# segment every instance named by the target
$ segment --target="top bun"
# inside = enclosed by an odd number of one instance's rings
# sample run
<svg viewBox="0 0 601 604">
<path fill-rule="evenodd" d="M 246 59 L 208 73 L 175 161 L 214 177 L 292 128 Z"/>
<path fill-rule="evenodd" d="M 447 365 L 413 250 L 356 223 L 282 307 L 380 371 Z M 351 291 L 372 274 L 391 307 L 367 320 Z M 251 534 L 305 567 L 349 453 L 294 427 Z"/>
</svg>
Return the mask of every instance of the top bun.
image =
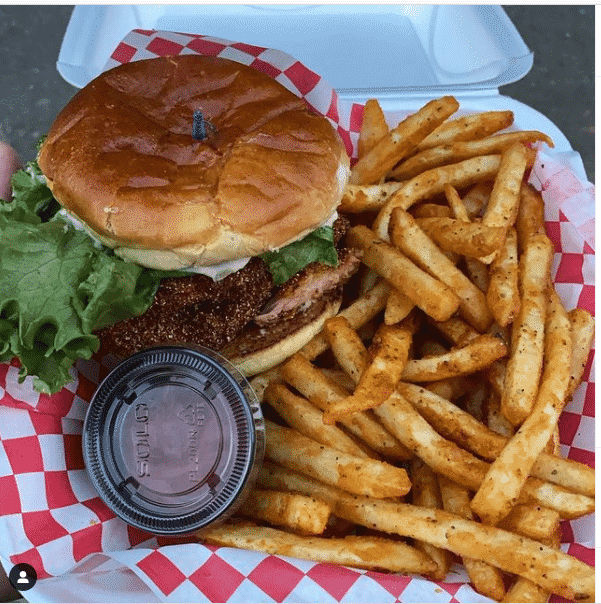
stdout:
<svg viewBox="0 0 601 604">
<path fill-rule="evenodd" d="M 125 257 L 150 267 L 170 269 L 193 265 L 206 266 L 248 257 L 281 247 L 300 238 L 328 220 L 338 204 L 349 175 L 349 160 L 341 140 L 327 119 L 310 112 L 305 102 L 267 75 L 241 64 L 223 58 L 186 55 L 131 62 L 103 73 L 76 94 L 57 117 L 37 158 L 56 199 L 106 245 Z M 204 141 L 192 138 L 193 113 L 198 109 L 215 128 Z"/>
</svg>

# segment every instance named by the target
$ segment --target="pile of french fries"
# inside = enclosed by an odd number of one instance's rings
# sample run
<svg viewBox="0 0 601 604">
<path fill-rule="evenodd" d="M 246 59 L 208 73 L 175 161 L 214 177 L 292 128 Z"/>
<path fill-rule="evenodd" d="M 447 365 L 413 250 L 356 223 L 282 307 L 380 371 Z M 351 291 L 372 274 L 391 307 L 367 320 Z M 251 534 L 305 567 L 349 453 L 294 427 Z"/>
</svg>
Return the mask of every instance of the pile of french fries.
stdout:
<svg viewBox="0 0 601 604">
<path fill-rule="evenodd" d="M 232 521 L 198 533 L 204 542 L 381 571 L 423 575 L 443 582 L 453 562 L 461 561 L 476 591 L 500 602 L 546 602 L 553 593 L 575 602 L 594 602 L 594 569 L 560 550 L 560 522 L 594 512 L 594 469 L 560 455 L 557 419 L 581 381 L 594 337 L 593 317 L 582 309 L 566 311 L 550 279 L 554 247 L 545 233 L 542 196 L 524 180 L 537 155 L 533 143 L 554 144 L 543 132 L 506 131 L 513 123 L 512 112 L 490 112 L 449 119 L 460 107 L 452 96 L 432 101 L 390 130 L 378 101 L 367 102 L 358 143 L 360 152 L 339 210 L 353 217 L 346 245 L 361 249 L 363 265 L 355 296 L 298 354 L 250 381 L 266 411 L 266 458 L 257 487 Z"/>
</svg>

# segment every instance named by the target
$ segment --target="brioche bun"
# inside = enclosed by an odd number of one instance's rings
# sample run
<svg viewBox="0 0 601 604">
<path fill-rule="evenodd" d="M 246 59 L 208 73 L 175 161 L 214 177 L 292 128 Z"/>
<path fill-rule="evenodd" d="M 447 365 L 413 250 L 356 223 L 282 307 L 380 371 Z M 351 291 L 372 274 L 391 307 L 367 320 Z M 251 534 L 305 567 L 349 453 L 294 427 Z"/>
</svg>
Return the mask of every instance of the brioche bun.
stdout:
<svg viewBox="0 0 601 604">
<path fill-rule="evenodd" d="M 167 269 L 212 265 L 258 255 L 301 238 L 328 220 L 338 204 L 349 175 L 349 160 L 341 139 L 327 119 L 311 112 L 302 100 L 266 74 L 223 58 L 183 55 L 127 63 L 101 74 L 73 97 L 56 119 L 39 153 L 38 162 L 56 199 L 97 238 L 124 258 L 152 268 Z M 193 112 L 199 110 L 215 128 L 204 141 L 192 138 Z"/>
</svg>

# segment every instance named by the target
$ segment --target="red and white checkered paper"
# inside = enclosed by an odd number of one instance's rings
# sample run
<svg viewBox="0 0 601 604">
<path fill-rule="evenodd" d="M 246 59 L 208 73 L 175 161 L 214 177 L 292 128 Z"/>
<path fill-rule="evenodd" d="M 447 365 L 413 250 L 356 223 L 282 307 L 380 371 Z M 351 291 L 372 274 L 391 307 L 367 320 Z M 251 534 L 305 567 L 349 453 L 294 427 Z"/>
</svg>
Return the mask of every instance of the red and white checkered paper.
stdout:
<svg viewBox="0 0 601 604">
<path fill-rule="evenodd" d="M 462 569 L 457 564 L 444 584 L 415 577 L 369 572 L 227 548 L 219 548 L 155 537 L 130 527 L 114 515 L 98 497 L 87 476 L 82 457 L 81 432 L 88 401 L 112 363 L 99 354 L 91 361 L 77 363 L 72 382 L 53 397 L 33 392 L 30 378 L 18 384 L 18 363 L 0 365 L 0 557 L 10 565 L 25 561 L 36 568 L 39 580 L 30 597 L 34 602 L 36 593 L 46 601 L 291 602 L 479 602 L 486 600 L 472 590 Z M 289 55 L 269 49 L 209 37 L 168 32 L 134 30 L 121 42 L 106 65 L 106 69 L 131 61 L 166 55 L 198 53 L 232 59 L 267 73 L 330 119 L 347 146 L 349 154 L 355 155 L 363 106 L 342 101 L 326 81 Z M 556 287 L 568 309 L 578 306 L 594 313 L 594 188 L 576 175 L 564 158 L 541 153 L 530 179 L 545 195 L 547 230 L 556 246 L 553 274 Z M 583 383 L 561 417 L 560 430 L 564 455 L 593 466 L 594 462 L 594 377 L 592 352 Z M 563 524 L 563 549 L 588 563 L 594 564 L 594 525 L 592 516 Z"/>
</svg>

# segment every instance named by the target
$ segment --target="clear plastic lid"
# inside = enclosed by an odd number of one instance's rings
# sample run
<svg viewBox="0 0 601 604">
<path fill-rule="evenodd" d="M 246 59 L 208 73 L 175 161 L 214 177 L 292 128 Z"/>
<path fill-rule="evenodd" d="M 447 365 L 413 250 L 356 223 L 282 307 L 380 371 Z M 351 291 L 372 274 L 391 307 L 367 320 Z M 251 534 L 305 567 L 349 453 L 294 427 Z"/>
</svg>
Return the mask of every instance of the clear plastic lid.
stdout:
<svg viewBox="0 0 601 604">
<path fill-rule="evenodd" d="M 229 516 L 242 502 L 256 478 L 264 454 L 264 427 L 260 406 L 247 382 L 231 364 L 207 349 L 172 346 L 163 346 L 140 352 L 120 363 L 103 381 L 92 398 L 84 423 L 83 450 L 87 471 L 100 496 L 113 511 L 129 524 L 156 534 L 173 535 L 188 533 Z"/>
<path fill-rule="evenodd" d="M 76 6 L 65 34 L 57 66 L 62 76 L 75 86 L 82 87 L 99 74 L 119 42 L 132 29 L 156 29 L 207 35 L 285 51 L 325 78 L 339 93 L 363 96 L 400 96 L 409 92 L 428 92 L 494 89 L 522 78 L 531 68 L 534 58 L 501 6 L 411 5 L 145 5 L 136 6 L 116 5 L 112 6 Z"/>
</svg>

